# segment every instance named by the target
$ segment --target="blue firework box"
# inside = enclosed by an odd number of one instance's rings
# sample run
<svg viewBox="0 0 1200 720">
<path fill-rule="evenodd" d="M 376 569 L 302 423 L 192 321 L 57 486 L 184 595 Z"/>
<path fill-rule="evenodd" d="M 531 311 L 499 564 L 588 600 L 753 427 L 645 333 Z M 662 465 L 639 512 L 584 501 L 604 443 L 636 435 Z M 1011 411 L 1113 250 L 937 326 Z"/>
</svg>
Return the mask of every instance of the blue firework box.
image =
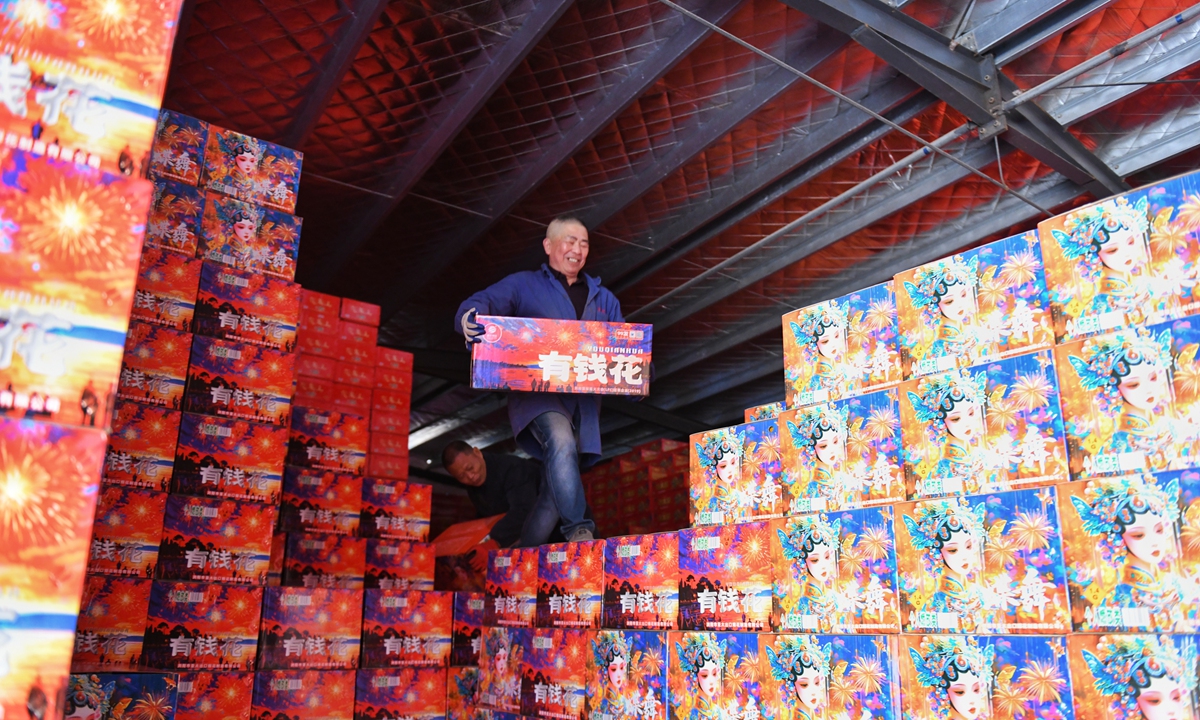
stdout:
<svg viewBox="0 0 1200 720">
<path fill-rule="evenodd" d="M 662 632 L 602 630 L 592 633 L 587 661 L 586 702 L 585 718 L 597 720 L 615 720 L 623 715 L 623 711 L 632 705 L 645 711 L 648 707 L 655 707 L 660 718 L 668 704 L 667 693 L 668 653 L 667 634 Z"/>
<path fill-rule="evenodd" d="M 897 720 L 901 719 L 898 687 L 897 640 L 894 636 L 880 635 L 841 636 L 835 635 L 782 634 L 760 636 L 760 669 L 763 718 L 767 720 L 805 720 L 812 717 L 867 718 L 874 720 Z M 801 653 L 813 651 L 828 659 L 807 670 L 810 675 L 821 675 L 821 683 L 810 683 L 811 691 L 801 692 L 791 679 L 781 680 L 774 677 L 773 670 Z"/>
<path fill-rule="evenodd" d="M 642 396 L 649 394 L 652 332 L 652 325 L 494 316 L 479 316 L 476 321 L 484 327 L 483 341 L 472 346 L 471 387 L 475 389 Z"/>
<path fill-rule="evenodd" d="M 79 673 L 69 676 L 64 708 L 66 717 L 88 717 L 75 712 L 92 710 L 96 713 L 91 716 L 97 720 L 119 720 L 132 717 L 173 720 L 178 702 L 176 673 Z M 85 698 L 86 702 L 76 705 L 78 701 Z M 93 709 L 90 703 L 97 704 Z"/>
<path fill-rule="evenodd" d="M 693 720 L 698 717 L 745 717 L 765 714 L 761 695 L 761 675 L 758 670 L 760 635 L 749 633 L 701 632 L 670 632 L 668 636 L 670 658 L 668 662 L 669 716 L 673 720 Z M 718 671 L 719 683 L 699 683 L 699 670 L 712 670 L 714 665 L 721 665 Z M 705 660 L 706 656 L 722 658 L 724 663 L 715 663 Z"/>
</svg>

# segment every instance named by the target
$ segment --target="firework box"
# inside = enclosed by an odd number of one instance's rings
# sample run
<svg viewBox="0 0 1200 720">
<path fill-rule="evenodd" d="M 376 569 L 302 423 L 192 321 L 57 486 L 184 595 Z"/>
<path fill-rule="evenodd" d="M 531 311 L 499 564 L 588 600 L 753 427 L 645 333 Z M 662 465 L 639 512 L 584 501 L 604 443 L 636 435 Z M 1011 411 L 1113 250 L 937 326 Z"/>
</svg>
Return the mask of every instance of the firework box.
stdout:
<svg viewBox="0 0 1200 720">
<path fill-rule="evenodd" d="M 447 666 L 451 653 L 453 618 L 453 594 L 446 592 L 404 591 L 365 590 L 362 632 L 362 668 L 384 668 L 406 666 Z"/>
<path fill-rule="evenodd" d="M 431 487 L 423 484 L 376 478 L 365 478 L 362 487 L 362 512 L 359 527 L 360 534 L 366 537 L 376 537 L 427 542 L 429 538 L 429 527 L 432 499 Z"/>
<path fill-rule="evenodd" d="M 352 344 L 363 345 L 372 347 L 376 346 L 378 339 L 378 326 L 364 324 L 354 321 L 347 320 L 344 316 L 339 322 L 337 332 L 339 340 L 345 344 Z M 343 298 L 343 308 L 347 300 Z"/>
<path fill-rule="evenodd" d="M 104 470 L 102 478 L 106 484 L 148 488 L 163 491 L 167 490 L 172 471 L 181 417 L 178 411 L 119 400 L 114 406 L 112 430 L 109 436 Z"/>
<path fill-rule="evenodd" d="M 357 535 L 360 517 L 363 479 L 357 476 L 341 475 L 328 471 L 316 471 L 292 467 L 288 467 L 284 470 L 282 503 L 280 515 L 280 529 L 285 532 L 321 532 L 352 535 Z"/>
<path fill-rule="evenodd" d="M 158 579 L 215 582 L 228 584 L 265 585 L 276 507 L 234 500 L 173 495 L 167 500 L 157 571 Z"/>
<path fill-rule="evenodd" d="M 358 386 L 370 390 L 374 385 L 374 376 L 375 368 L 370 365 L 365 365 L 338 360 L 335 365 L 335 371 L 332 379 L 337 383 Z"/>
<path fill-rule="evenodd" d="M 446 716 L 447 720 L 472 720 L 477 712 L 476 708 L 479 694 L 479 669 L 475 667 L 452 667 L 448 669 L 446 697 L 447 701 Z"/>
<path fill-rule="evenodd" d="M 338 343 L 335 337 L 308 332 L 298 332 L 296 349 L 301 353 L 334 360 L 340 357 L 341 353 Z M 330 378 L 336 363 L 330 363 Z"/>
<path fill-rule="evenodd" d="M 781 484 L 783 477 L 781 457 L 781 441 L 778 421 L 773 418 L 743 424 L 743 456 L 741 485 L 737 494 L 737 503 L 745 509 L 744 515 L 746 520 L 760 520 L 783 516 L 785 508 Z M 661 468 L 650 468 L 652 473 Z"/>
<path fill-rule="evenodd" d="M 387 368 L 393 370 L 411 373 L 413 368 L 413 357 L 411 353 L 391 348 L 383 347 L 377 347 L 377 366 L 380 368 Z"/>
<path fill-rule="evenodd" d="M 499 712 L 519 713 L 521 704 L 521 671 L 524 655 L 528 648 L 531 629 L 499 627 L 485 627 L 480 658 L 479 706 Z"/>
<path fill-rule="evenodd" d="M 652 325 L 489 316 L 481 316 L 476 321 L 484 327 L 483 341 L 472 346 L 471 387 L 478 389 L 592 394 L 636 395 L 645 396 L 649 391 L 649 370 L 651 359 Z"/>
<path fill-rule="evenodd" d="M 303 154 L 252 137 L 210 125 L 205 151 L 203 184 L 211 191 L 243 201 L 276 208 L 285 213 L 293 213 Z"/>
<path fill-rule="evenodd" d="M 362 620 L 363 594 L 361 590 L 319 588 L 267 587 L 264 596 L 259 670 L 294 669 L 353 669 L 359 665 Z"/>
<path fill-rule="evenodd" d="M 92 575 L 86 578 L 76 630 L 74 654 L 71 663 L 71 670 L 76 673 L 105 670 L 131 670 L 136 668 L 141 655 L 152 581 L 148 579 L 112 577 Z"/>
<path fill-rule="evenodd" d="M 603 615 L 602 593 L 604 582 L 604 541 L 552 544 L 543 545 L 539 548 L 537 597 L 536 602 L 536 626 L 546 628 L 600 628 Z"/>
<path fill-rule="evenodd" d="M 345 320 L 376 328 L 380 325 L 381 315 L 381 306 L 347 298 L 342 298 L 340 306 L 340 317 Z"/>
<path fill-rule="evenodd" d="M 591 642 L 587 652 L 586 709 L 585 717 L 600 720 L 614 720 L 631 711 L 640 712 L 642 717 L 650 717 L 646 711 L 655 711 L 655 717 L 663 717 L 667 703 L 667 633 L 611 630 L 591 632 Z"/>
<path fill-rule="evenodd" d="M 193 672 L 179 674 L 178 685 L 178 702 L 174 720 L 210 720 L 214 715 L 224 720 L 250 720 L 255 674 L 250 672 Z"/>
<path fill-rule="evenodd" d="M 408 436 L 402 434 L 380 433 L 371 433 L 370 453 L 375 454 L 379 454 L 408 457 Z"/>
<path fill-rule="evenodd" d="M 167 494 L 150 489 L 116 486 L 103 486 L 100 491 L 91 536 L 91 543 L 87 566 L 88 573 L 148 578 L 153 576 L 158 558 Z"/>
<path fill-rule="evenodd" d="M 210 262 L 204 262 L 199 281 L 194 332 L 199 335 L 252 344 L 289 352 L 295 348 L 299 285 L 273 276 L 251 271 L 240 271 Z"/>
<path fill-rule="evenodd" d="M 191 331 L 195 312 L 196 296 L 200 280 L 201 261 L 184 255 L 148 246 L 143 251 L 140 262 L 131 317 L 140 321 L 184 331 Z"/>
<path fill-rule="evenodd" d="M 205 199 L 202 191 L 185 183 L 163 178 L 153 178 L 153 195 L 148 218 L 144 243 L 146 249 L 156 249 L 191 259 L 196 258 Z"/>
<path fill-rule="evenodd" d="M 408 478 L 409 461 L 407 456 L 377 455 L 369 456 L 368 473 L 373 476 L 395 480 L 404 480 Z"/>
<path fill-rule="evenodd" d="M 368 422 L 364 417 L 330 410 L 321 410 L 296 406 L 292 410 L 292 419 L 287 451 L 288 464 L 300 467 L 344 473 L 363 474 L 368 441 Z"/>
<path fill-rule="evenodd" d="M 434 590 L 435 552 L 433 544 L 406 540 L 398 540 L 383 538 L 367 538 L 366 543 L 366 568 L 365 587 L 389 590 Z"/>
<path fill-rule="evenodd" d="M 125 340 L 123 361 L 117 388 L 117 398 L 178 410 L 183 399 L 192 335 L 186 332 L 139 322 L 131 322 Z"/>
<path fill-rule="evenodd" d="M 1105 477 L 1065 484 L 1056 488 L 1062 524 L 1064 559 L 1071 599 L 1071 612 L 1074 629 L 1084 632 L 1194 632 L 1197 627 L 1196 603 L 1198 592 L 1195 545 L 1200 516 L 1194 508 L 1200 489 L 1200 476 L 1194 470 L 1116 477 Z"/>
<path fill-rule="evenodd" d="M 284 717 L 290 720 L 352 720 L 355 694 L 355 672 L 351 670 L 272 670 L 255 673 L 254 696 L 251 714 L 251 720 L 279 720 Z"/>
<path fill-rule="evenodd" d="M 755 523 L 686 529 L 679 532 L 679 626 L 685 630 L 742 631 L 766 631 L 770 629 L 773 572 L 767 522 Z"/>
<path fill-rule="evenodd" d="M 454 666 L 477 666 L 479 662 L 480 647 L 484 624 L 486 597 L 485 593 L 461 592 L 454 592 L 453 628 L 450 664 Z"/>
<path fill-rule="evenodd" d="M 359 386 L 334 382 L 330 391 L 328 402 L 333 409 L 353 414 L 364 416 L 371 414 L 371 389 Z M 407 438 L 405 438 L 404 449 L 407 453 Z M 371 440 L 374 445 L 374 433 Z"/>
<path fill-rule="evenodd" d="M 967 369 L 958 369 L 904 382 L 899 391 L 905 481 L 910 497 L 917 498 L 992 492 L 1056 484 L 1069 478 L 1066 438 L 1052 351 L 1044 350 Z M 1078 417 L 1066 409 L 1066 417 Z"/>
<path fill-rule="evenodd" d="M 258 634 L 263 594 L 263 588 L 186 582 L 156 581 L 152 587 L 141 663 L 143 667 L 170 670 L 254 670 L 258 647 Z"/>
<path fill-rule="evenodd" d="M 777 709 L 776 720 L 804 720 L 808 718 L 870 718 L 874 720 L 900 720 L 896 639 L 886 635 L 844 636 L 800 634 L 794 635 L 762 635 L 759 639 L 760 654 L 761 702 L 763 707 Z M 794 667 L 803 673 L 798 677 L 793 676 L 785 667 Z M 800 658 L 809 652 L 807 663 Z M 817 663 L 811 662 L 811 658 L 822 658 Z M 783 677 L 775 677 L 780 670 Z"/>
<path fill-rule="evenodd" d="M 191 186 L 199 185 L 203 163 L 203 157 L 209 129 L 208 123 L 176 112 L 164 109 L 159 112 L 150 165 L 150 172 L 159 178 L 169 178 Z"/>
<path fill-rule="evenodd" d="M 748 423 L 761 420 L 768 420 L 776 418 L 781 413 L 787 409 L 785 401 L 779 401 L 749 408 L 744 411 L 744 422 Z"/>
<path fill-rule="evenodd" d="M 670 655 L 668 674 L 669 719 L 674 720 L 687 720 L 694 717 L 744 717 L 744 713 L 761 714 L 767 709 L 760 706 L 759 635 L 745 633 L 699 632 L 672 632 L 667 635 Z M 697 673 L 702 670 L 716 672 L 716 681 L 707 678 L 702 684 Z M 702 660 L 704 653 L 723 659 L 723 663 Z"/>
<path fill-rule="evenodd" d="M 899 350 L 897 310 L 893 282 L 889 281 L 835 299 L 787 313 L 782 317 L 786 400 L 787 407 L 794 408 L 886 388 L 902 381 L 901 365 L 897 362 Z"/>
<path fill-rule="evenodd" d="M 925 631 L 1006 634 L 1066 633 L 1070 628 L 1066 575 L 1062 552 L 1062 538 L 1053 490 L 1044 488 L 977 496 L 916 501 L 897 505 L 896 542 L 903 632 L 919 633 Z"/>
<path fill-rule="evenodd" d="M 914 377 L 968 367 L 1053 346 L 1054 340 L 1049 298 L 1037 232 L 1029 231 L 900 273 L 894 278 L 900 331 L 900 356 L 906 377 Z"/>
<path fill-rule="evenodd" d="M 486 581 L 487 603 L 485 611 L 485 626 L 533 627 L 535 619 L 538 589 L 539 557 L 539 548 L 516 548 L 505 550 L 493 550 L 488 552 L 487 576 Z"/>
<path fill-rule="evenodd" d="M 336 312 L 330 313 L 312 309 L 301 304 L 298 327 L 304 334 L 313 333 L 328 336 L 333 339 L 337 338 L 339 321 Z"/>
<path fill-rule="evenodd" d="M 1128 720 L 1132 718 L 1196 718 L 1200 713 L 1195 686 L 1198 673 L 1196 646 L 1200 635 L 1167 635 L 1074 634 L 1066 638 L 1065 664 L 1069 665 L 1070 689 L 1073 695 L 1074 720 Z M 1067 674 L 1065 670 L 1054 675 L 1065 698 L 1067 686 L 1061 681 Z"/>
<path fill-rule="evenodd" d="M 560 629 L 540 628 L 529 631 L 529 643 L 523 655 L 521 674 L 521 712 L 523 716 L 556 720 L 580 720 L 584 719 L 586 690 L 586 660 L 590 650 L 591 631 L 579 629 Z"/>
<path fill-rule="evenodd" d="M 691 520 L 693 525 L 720 525 L 746 520 L 746 505 L 738 502 L 743 476 L 742 464 L 745 439 L 745 425 L 729 426 L 691 435 L 689 443 L 690 463 L 689 483 L 691 507 Z"/>
<path fill-rule="evenodd" d="M 604 564 L 605 581 L 604 600 L 604 628 L 639 630 L 668 630 L 677 628 L 679 580 L 679 543 L 678 534 L 666 533 L 610 538 L 606 540 Z"/>
<path fill-rule="evenodd" d="M 293 400 L 295 404 L 307 407 L 314 407 L 320 409 L 335 409 L 329 404 L 328 399 L 333 393 L 333 381 L 302 375 L 299 371 L 302 360 L 309 356 L 297 356 L 297 368 L 296 385 Z"/>
<path fill-rule="evenodd" d="M 370 427 L 371 432 L 380 432 L 396 434 L 408 434 L 410 427 L 410 415 L 409 411 L 397 412 L 372 411 Z"/>
<path fill-rule="evenodd" d="M 783 518 L 772 522 L 769 537 L 771 559 L 774 564 L 773 605 L 772 625 L 780 632 L 813 631 L 847 634 L 896 633 L 900 628 L 895 534 L 892 507 L 885 506 Z"/>
<path fill-rule="evenodd" d="M 423 668 L 408 667 L 389 669 L 361 669 L 357 672 L 354 720 L 381 720 L 389 718 L 410 718 L 414 720 L 443 720 L 446 715 L 447 696 L 446 692 L 447 672 L 445 668 Z"/>
<path fill-rule="evenodd" d="M 321 293 L 306 289 L 302 289 L 301 294 L 301 303 L 303 310 L 330 315 L 336 318 L 338 316 L 340 305 L 340 300 L 337 296 Z"/>
<path fill-rule="evenodd" d="M 349 536 L 317 533 L 287 533 L 284 543 L 284 562 L 281 582 L 283 586 L 310 588 L 332 588 L 361 590 L 366 569 L 366 540 Z"/>
<path fill-rule="evenodd" d="M 344 343 L 340 343 L 338 347 L 342 358 L 353 363 L 368 365 L 377 371 L 376 360 L 377 347 L 374 345 L 368 345 Z"/>
<path fill-rule="evenodd" d="M 412 369 L 398 369 L 379 364 L 376 367 L 376 382 L 375 389 L 381 391 L 404 392 L 404 397 L 411 398 L 412 380 Z M 390 409 L 385 406 L 378 409 Z M 384 350 L 380 347 L 379 351 Z"/>
<path fill-rule="evenodd" d="M 206 196 L 197 251 L 197 255 L 205 261 L 256 274 L 266 274 L 288 281 L 294 280 L 297 254 L 302 221 L 299 217 L 209 192 Z"/>
<path fill-rule="evenodd" d="M 330 358 L 308 354 L 302 351 L 296 355 L 296 375 L 328 380 L 330 383 L 336 367 L 336 362 Z M 302 345 L 304 338 L 302 334 L 300 340 Z"/>
<path fill-rule="evenodd" d="M 184 413 L 181 420 L 172 478 L 172 492 L 191 495 L 226 498 L 274 504 L 279 502 L 287 428 L 239 420 Z"/>
<path fill-rule="evenodd" d="M 65 693 L 65 717 L 78 718 L 95 718 L 99 720 L 118 720 L 122 718 L 160 718 L 164 720 L 175 720 L 177 700 L 177 675 L 173 673 L 153 673 L 100 672 L 75 674 L 70 677 Z"/>
<path fill-rule="evenodd" d="M 897 389 L 893 388 L 859 396 L 783 412 L 778 419 L 782 451 L 784 499 L 789 514 L 839 510 L 893 503 L 908 498 L 901 463 L 901 440 Z"/>
<path fill-rule="evenodd" d="M 193 342 L 184 398 L 184 410 L 188 412 L 274 425 L 285 425 L 289 419 L 294 383 L 294 355 L 265 347 L 197 335 Z"/>
</svg>

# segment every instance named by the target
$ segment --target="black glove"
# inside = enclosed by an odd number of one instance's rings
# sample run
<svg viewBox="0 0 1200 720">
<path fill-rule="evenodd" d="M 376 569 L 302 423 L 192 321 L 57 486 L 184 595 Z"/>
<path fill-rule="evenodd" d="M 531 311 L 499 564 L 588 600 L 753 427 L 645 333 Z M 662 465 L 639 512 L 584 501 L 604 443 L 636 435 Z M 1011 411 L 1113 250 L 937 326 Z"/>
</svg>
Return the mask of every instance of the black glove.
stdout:
<svg viewBox="0 0 1200 720">
<path fill-rule="evenodd" d="M 461 319 L 462 330 L 468 349 L 473 344 L 482 342 L 482 336 L 484 332 L 484 327 L 475 321 L 476 315 L 476 308 L 472 308 L 463 315 Z"/>
</svg>

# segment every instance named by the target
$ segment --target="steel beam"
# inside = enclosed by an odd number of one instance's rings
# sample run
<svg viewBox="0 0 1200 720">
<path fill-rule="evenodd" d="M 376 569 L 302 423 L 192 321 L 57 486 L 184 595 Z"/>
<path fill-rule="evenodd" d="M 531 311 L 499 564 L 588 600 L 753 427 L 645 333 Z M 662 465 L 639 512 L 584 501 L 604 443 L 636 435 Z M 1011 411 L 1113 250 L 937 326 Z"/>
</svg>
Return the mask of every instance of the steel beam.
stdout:
<svg viewBox="0 0 1200 720">
<path fill-rule="evenodd" d="M 1005 4 L 1001 10 L 979 21 L 953 39 L 954 44 L 959 45 L 974 53 L 986 53 L 1007 38 L 1038 23 L 1066 6 L 1070 6 L 1073 0 L 1016 0 Z"/>
<path fill-rule="evenodd" d="M 1074 0 L 1049 15 L 1028 32 L 1024 32 L 1008 37 L 1001 38 L 998 44 L 990 48 L 984 48 L 984 52 L 991 51 L 994 55 L 997 65 L 1004 65 L 1023 55 L 1047 40 L 1062 33 L 1116 0 Z"/>
<path fill-rule="evenodd" d="M 412 431 L 409 437 L 409 450 L 416 448 L 469 423 L 480 419 L 506 406 L 508 398 L 502 393 L 491 393 L 470 403 L 451 414 Z"/>
</svg>

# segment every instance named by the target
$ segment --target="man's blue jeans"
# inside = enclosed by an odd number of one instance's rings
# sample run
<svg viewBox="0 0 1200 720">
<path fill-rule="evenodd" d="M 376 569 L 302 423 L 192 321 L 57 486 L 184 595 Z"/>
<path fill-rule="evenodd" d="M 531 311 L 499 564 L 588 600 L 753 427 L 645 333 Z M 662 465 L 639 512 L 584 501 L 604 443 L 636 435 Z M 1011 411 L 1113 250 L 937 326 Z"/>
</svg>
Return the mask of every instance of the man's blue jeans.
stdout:
<svg viewBox="0 0 1200 720">
<path fill-rule="evenodd" d="M 570 419 L 559 412 L 546 412 L 534 419 L 528 427 L 542 450 L 544 471 L 537 501 L 524 524 L 520 543 L 521 547 L 534 547 L 545 543 L 558 522 L 564 537 L 569 538 L 576 529 L 585 527 L 594 532 L 594 523 L 585 517 L 587 508 L 580 475 L 577 433 Z"/>
</svg>

